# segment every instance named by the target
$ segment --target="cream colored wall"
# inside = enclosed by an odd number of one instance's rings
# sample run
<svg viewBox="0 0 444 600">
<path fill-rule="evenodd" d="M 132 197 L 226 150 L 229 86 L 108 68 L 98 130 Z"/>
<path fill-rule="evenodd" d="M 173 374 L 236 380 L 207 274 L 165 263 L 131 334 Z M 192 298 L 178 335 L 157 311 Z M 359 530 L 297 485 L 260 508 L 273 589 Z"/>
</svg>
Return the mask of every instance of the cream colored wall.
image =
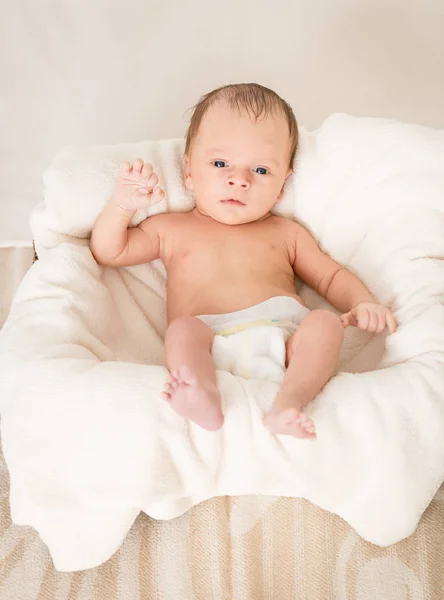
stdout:
<svg viewBox="0 0 444 600">
<path fill-rule="evenodd" d="M 186 126 L 185 110 L 194 104 L 202 93 L 227 82 L 256 81 L 275 89 L 292 104 L 300 122 L 312 130 L 333 112 L 393 118 L 444 128 L 444 3 L 440 0 L 228 0 L 222 2 L 163 0 L 154 1 L 136 0 L 128 4 L 115 0 L 40 0 L 16 0 L 3 5 L 0 26 L 1 76 L 0 149 L 0 240 L 30 240 L 27 222 L 30 210 L 41 199 L 41 174 L 61 145 L 112 143 L 139 139 L 182 136 Z"/>
</svg>

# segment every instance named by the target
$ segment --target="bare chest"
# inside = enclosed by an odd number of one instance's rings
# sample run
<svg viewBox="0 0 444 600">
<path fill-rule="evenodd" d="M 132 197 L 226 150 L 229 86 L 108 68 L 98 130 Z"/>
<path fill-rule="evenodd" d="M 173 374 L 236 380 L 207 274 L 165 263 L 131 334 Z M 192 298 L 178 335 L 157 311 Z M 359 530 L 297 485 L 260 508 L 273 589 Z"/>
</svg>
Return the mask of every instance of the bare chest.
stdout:
<svg viewBox="0 0 444 600">
<path fill-rule="evenodd" d="M 170 267 L 185 270 L 192 269 L 196 271 L 206 272 L 213 271 L 245 274 L 254 272 L 263 273 L 291 269 L 290 254 L 287 241 L 278 228 L 271 224 L 267 226 L 260 224 L 250 224 L 238 226 L 220 226 L 216 225 L 209 227 L 189 227 L 177 232 L 171 254 Z"/>
</svg>

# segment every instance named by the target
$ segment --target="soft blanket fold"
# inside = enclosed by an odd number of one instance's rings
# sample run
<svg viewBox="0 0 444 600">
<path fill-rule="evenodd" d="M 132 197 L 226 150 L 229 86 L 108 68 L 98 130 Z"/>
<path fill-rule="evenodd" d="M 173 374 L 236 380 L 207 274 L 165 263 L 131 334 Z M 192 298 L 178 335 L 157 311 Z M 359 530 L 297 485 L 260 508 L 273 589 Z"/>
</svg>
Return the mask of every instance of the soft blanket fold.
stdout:
<svg viewBox="0 0 444 600">
<path fill-rule="evenodd" d="M 341 516 L 367 540 L 384 546 L 411 535 L 444 476 L 444 133 L 394 122 L 334 115 L 314 134 L 303 131 L 296 174 L 289 183 L 279 213 L 298 216 L 334 258 L 358 273 L 383 302 L 392 304 L 401 327 L 387 339 L 377 370 L 366 351 L 383 340 L 348 329 L 339 371 L 308 409 L 319 431 L 316 443 L 269 435 L 261 419 L 273 400 L 279 385 L 271 381 L 243 379 L 221 370 L 217 373 L 227 420 L 221 432 L 209 433 L 177 416 L 159 396 L 166 376 L 162 342 L 165 329 L 165 271 L 161 262 L 116 270 L 98 267 L 91 255 L 86 239 L 96 217 L 111 191 L 120 160 L 139 156 L 154 163 L 167 194 L 167 203 L 155 210 L 187 210 L 193 205 L 183 188 L 180 173 L 181 142 L 177 140 L 63 151 L 45 175 L 45 201 L 33 213 L 32 224 L 40 259 L 25 276 L 0 337 L 0 382 L 2 443 L 11 479 L 11 510 L 14 523 L 34 526 L 46 543 L 58 570 L 79 570 L 99 565 L 116 551 L 140 510 L 157 519 L 174 518 L 202 500 L 219 495 L 263 494 L 302 497 Z M 312 309 L 322 301 L 304 287 L 301 293 Z"/>
</svg>

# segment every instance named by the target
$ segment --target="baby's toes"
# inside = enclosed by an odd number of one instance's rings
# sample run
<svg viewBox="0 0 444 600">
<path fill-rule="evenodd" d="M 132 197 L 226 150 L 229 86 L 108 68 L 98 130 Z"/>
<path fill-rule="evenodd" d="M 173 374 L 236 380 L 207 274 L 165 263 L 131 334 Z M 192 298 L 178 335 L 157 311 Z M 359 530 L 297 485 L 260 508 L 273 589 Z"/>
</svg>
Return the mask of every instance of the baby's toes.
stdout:
<svg viewBox="0 0 444 600">
<path fill-rule="evenodd" d="M 172 385 L 177 384 L 177 380 L 173 373 L 169 373 L 168 377 L 167 377 L 165 385 L 174 386 Z"/>
<path fill-rule="evenodd" d="M 315 433 L 315 427 L 313 423 L 310 418 L 308 418 L 305 414 L 304 416 L 305 418 L 300 422 L 301 426 L 309 433 Z"/>
<path fill-rule="evenodd" d="M 164 385 L 164 389 L 166 390 L 168 390 L 172 389 L 172 381 L 173 381 L 170 377 L 165 381 Z"/>
<path fill-rule="evenodd" d="M 311 422 L 310 422 L 306 424 L 305 429 L 310 433 L 314 434 L 316 430 L 314 424 Z"/>
<path fill-rule="evenodd" d="M 172 370 L 169 375 L 169 380 L 172 381 L 179 381 L 180 377 L 179 376 L 179 370 Z"/>
<path fill-rule="evenodd" d="M 165 399 L 171 399 L 172 393 L 173 395 L 173 390 L 172 386 L 168 383 L 166 383 L 161 394 L 161 396 Z"/>
</svg>

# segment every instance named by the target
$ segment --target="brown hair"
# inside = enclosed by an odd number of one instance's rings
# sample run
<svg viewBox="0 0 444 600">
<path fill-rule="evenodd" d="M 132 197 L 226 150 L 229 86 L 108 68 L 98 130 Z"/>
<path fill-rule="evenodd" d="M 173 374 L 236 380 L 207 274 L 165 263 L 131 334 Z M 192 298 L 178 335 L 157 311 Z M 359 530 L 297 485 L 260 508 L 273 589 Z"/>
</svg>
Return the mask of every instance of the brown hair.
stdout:
<svg viewBox="0 0 444 600">
<path fill-rule="evenodd" d="M 210 107 L 218 101 L 223 100 L 227 101 L 231 109 L 237 109 L 240 113 L 245 110 L 256 122 L 261 117 L 266 118 L 269 114 L 277 111 L 284 115 L 287 121 L 291 142 L 289 164 L 291 168 L 298 148 L 298 125 L 291 106 L 274 91 L 256 83 L 243 83 L 222 86 L 202 96 L 197 104 L 192 108 L 193 112 L 186 135 L 185 155 L 189 153 L 203 117 Z"/>
</svg>

